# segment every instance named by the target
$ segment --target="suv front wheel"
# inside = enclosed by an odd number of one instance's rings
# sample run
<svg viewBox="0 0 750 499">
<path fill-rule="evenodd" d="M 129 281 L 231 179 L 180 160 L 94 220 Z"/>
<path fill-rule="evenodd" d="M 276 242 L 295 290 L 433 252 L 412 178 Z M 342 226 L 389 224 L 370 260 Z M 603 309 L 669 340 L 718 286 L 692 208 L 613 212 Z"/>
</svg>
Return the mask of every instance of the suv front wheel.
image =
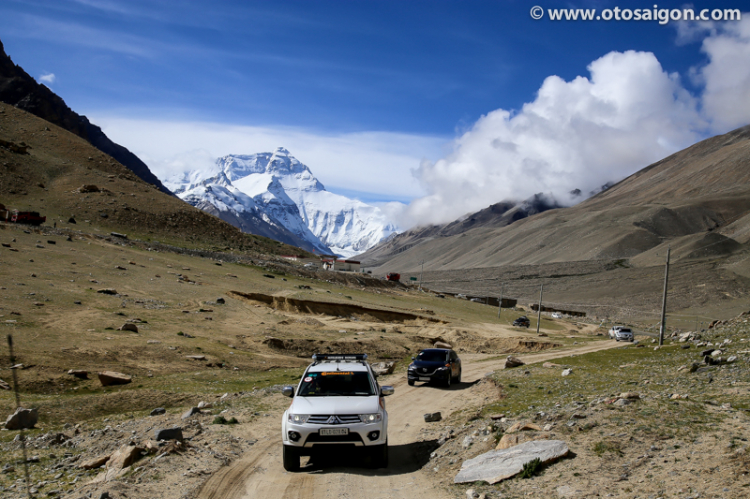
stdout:
<svg viewBox="0 0 750 499">
<path fill-rule="evenodd" d="M 300 467 L 300 456 L 299 451 L 295 448 L 287 445 L 283 445 L 283 466 L 285 470 L 290 471 L 298 471 Z"/>
</svg>

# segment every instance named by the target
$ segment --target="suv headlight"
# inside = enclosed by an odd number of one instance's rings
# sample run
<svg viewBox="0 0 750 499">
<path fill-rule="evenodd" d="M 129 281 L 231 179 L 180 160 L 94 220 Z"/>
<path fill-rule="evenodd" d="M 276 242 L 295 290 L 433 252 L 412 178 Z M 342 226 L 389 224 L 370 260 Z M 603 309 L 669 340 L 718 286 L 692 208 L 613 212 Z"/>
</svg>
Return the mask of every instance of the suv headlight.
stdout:
<svg viewBox="0 0 750 499">
<path fill-rule="evenodd" d="M 376 413 L 372 414 L 367 414 L 359 415 L 360 419 L 363 423 L 375 423 L 381 421 L 382 417 L 383 416 L 379 413 Z"/>
<path fill-rule="evenodd" d="M 310 416 L 311 415 L 295 414 L 290 413 L 288 416 L 288 421 L 291 423 L 298 424 L 302 424 L 306 423 Z"/>
</svg>

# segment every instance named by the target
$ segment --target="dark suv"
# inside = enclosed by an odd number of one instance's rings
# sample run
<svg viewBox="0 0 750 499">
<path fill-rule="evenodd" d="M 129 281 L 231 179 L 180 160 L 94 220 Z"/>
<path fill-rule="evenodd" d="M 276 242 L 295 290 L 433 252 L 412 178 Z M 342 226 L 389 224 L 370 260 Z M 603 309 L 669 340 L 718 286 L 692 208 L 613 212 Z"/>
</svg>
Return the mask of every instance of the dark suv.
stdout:
<svg viewBox="0 0 750 499">
<path fill-rule="evenodd" d="M 434 348 L 421 350 L 418 355 L 412 358 L 413 362 L 408 366 L 408 384 L 412 386 L 418 381 L 427 382 L 436 381 L 448 387 L 454 382 L 460 383 L 461 379 L 462 371 L 461 361 L 456 352 L 450 349 Z"/>
<path fill-rule="evenodd" d="M 526 316 L 522 316 L 513 321 L 513 326 L 524 327 L 529 328 L 530 326 L 530 321 Z"/>
</svg>

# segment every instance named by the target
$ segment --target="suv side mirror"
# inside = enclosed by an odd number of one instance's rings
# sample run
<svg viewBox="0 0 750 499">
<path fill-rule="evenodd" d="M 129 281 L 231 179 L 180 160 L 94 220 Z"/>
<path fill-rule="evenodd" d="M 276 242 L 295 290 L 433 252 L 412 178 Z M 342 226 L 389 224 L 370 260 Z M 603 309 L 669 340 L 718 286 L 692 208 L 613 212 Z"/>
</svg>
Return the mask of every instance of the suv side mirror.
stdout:
<svg viewBox="0 0 750 499">
<path fill-rule="evenodd" d="M 293 397 L 294 393 L 294 387 L 292 386 L 284 386 L 281 391 L 282 395 L 283 395 L 287 397 Z"/>
<path fill-rule="evenodd" d="M 388 396 L 393 394 L 395 390 L 393 386 L 382 386 L 380 392 L 381 392 L 381 396 Z"/>
</svg>

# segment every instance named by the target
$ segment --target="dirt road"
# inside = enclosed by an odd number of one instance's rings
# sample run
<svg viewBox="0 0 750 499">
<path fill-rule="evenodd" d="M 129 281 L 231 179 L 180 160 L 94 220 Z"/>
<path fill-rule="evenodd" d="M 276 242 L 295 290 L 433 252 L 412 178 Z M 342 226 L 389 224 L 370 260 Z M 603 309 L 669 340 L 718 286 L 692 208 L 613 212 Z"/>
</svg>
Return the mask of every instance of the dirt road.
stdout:
<svg viewBox="0 0 750 499">
<path fill-rule="evenodd" d="M 199 493 L 199 497 L 204 499 L 215 498 L 232 499 L 270 497 L 294 499 L 353 498 L 367 497 L 374 499 L 429 497 L 438 499 L 454 497 L 441 487 L 436 487 L 430 473 L 422 469 L 435 445 L 433 441 L 425 441 L 422 432 L 430 425 L 423 420 L 424 413 L 440 411 L 445 417 L 461 407 L 481 405 L 490 392 L 476 383 L 484 374 L 502 367 L 504 360 L 482 360 L 484 355 L 466 355 L 462 357 L 464 367 L 462 382 L 447 389 L 423 385 L 407 386 L 405 373 L 382 378 L 380 384 L 392 384 L 396 389 L 395 394 L 387 399 L 389 418 L 389 465 L 387 469 L 375 470 L 368 468 L 363 458 L 356 454 L 325 456 L 305 465 L 304 457 L 301 472 L 289 473 L 283 469 L 281 461 L 280 413 L 271 415 L 263 425 L 252 429 L 258 442 L 243 458 L 220 470 L 206 482 Z M 519 356 L 527 363 L 536 363 L 573 354 L 581 354 L 616 347 L 622 345 L 613 341 L 601 341 L 581 347 Z"/>
</svg>

